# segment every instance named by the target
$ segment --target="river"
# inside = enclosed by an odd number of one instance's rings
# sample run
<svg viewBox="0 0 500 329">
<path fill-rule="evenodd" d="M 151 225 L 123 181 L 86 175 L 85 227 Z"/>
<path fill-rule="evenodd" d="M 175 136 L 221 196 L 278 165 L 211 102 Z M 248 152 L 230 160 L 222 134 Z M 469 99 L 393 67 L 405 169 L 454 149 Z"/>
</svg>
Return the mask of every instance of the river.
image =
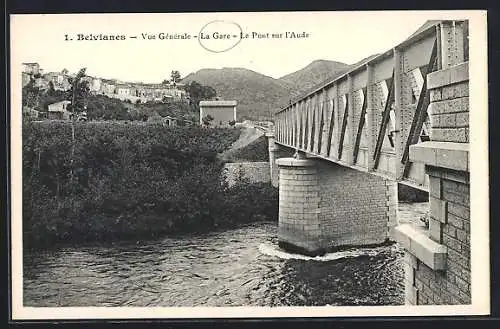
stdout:
<svg viewBox="0 0 500 329">
<path fill-rule="evenodd" d="M 152 241 L 129 242 L 58 248 L 54 250 L 26 252 L 24 258 L 24 306 L 291 306 L 350 305 L 404 305 L 404 286 L 403 251 L 397 244 L 374 248 L 362 248 L 327 254 L 319 257 L 308 257 L 285 252 L 277 247 L 277 223 L 257 223 L 245 227 L 195 236 L 170 237 Z M 400 203 L 398 217 L 400 222 L 412 221 L 424 214 L 428 203 Z"/>
</svg>

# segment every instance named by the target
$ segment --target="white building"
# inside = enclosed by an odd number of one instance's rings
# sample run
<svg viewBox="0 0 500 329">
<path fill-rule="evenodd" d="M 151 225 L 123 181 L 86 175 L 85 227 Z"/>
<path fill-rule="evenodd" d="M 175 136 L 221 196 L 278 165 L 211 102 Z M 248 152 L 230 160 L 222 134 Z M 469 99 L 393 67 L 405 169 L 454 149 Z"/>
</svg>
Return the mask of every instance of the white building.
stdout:
<svg viewBox="0 0 500 329">
<path fill-rule="evenodd" d="M 213 101 L 200 101 L 199 105 L 200 107 L 200 125 L 204 125 L 203 120 L 206 116 L 210 115 L 213 119 L 210 121 L 209 126 L 215 127 L 219 127 L 230 126 L 230 122 L 236 121 L 236 111 L 237 101 L 231 100 L 217 100 Z"/>
</svg>

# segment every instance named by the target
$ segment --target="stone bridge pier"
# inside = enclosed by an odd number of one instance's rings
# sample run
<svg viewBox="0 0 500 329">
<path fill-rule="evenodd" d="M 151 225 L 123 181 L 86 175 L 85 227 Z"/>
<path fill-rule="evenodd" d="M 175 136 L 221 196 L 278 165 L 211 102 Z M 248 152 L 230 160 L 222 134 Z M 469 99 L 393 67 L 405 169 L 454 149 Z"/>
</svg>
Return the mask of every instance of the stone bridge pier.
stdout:
<svg viewBox="0 0 500 329">
<path fill-rule="evenodd" d="M 384 244 L 390 239 L 391 229 L 395 227 L 397 220 L 396 214 L 397 206 L 397 186 L 396 182 L 374 175 L 362 172 L 317 158 L 307 158 L 305 154 L 299 151 L 294 157 L 276 158 L 279 147 L 269 138 L 270 163 L 273 181 L 279 185 L 279 227 L 278 238 L 280 247 L 287 250 L 313 256 L 322 254 L 326 252 L 352 246 L 367 246 Z"/>
<path fill-rule="evenodd" d="M 268 132 L 264 135 L 267 137 L 268 141 L 269 162 L 270 166 L 270 170 L 271 182 L 272 186 L 277 187 L 278 187 L 279 183 L 279 174 L 278 167 L 276 163 L 276 161 L 279 157 L 279 147 L 276 143 L 275 140 L 275 136 L 273 132 Z"/>
</svg>

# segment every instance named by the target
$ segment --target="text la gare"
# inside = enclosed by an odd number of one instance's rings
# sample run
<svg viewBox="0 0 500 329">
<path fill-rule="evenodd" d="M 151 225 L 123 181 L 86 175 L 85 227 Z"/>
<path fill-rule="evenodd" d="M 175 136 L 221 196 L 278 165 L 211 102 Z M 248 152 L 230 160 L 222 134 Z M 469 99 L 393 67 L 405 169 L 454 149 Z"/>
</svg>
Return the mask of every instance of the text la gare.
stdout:
<svg viewBox="0 0 500 329">
<path fill-rule="evenodd" d="M 226 33 L 220 32 L 215 32 L 211 33 L 201 32 L 199 37 L 202 39 L 208 40 L 209 39 L 227 39 L 236 38 L 238 37 L 243 38 L 243 33 L 240 33 L 240 35 Z"/>
</svg>

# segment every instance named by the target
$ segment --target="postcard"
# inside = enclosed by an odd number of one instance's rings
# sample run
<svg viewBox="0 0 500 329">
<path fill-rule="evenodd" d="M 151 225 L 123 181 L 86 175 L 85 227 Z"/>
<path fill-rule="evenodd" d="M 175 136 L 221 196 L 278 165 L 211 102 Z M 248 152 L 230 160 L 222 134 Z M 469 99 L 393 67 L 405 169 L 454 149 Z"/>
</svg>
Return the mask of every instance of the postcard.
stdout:
<svg viewBox="0 0 500 329">
<path fill-rule="evenodd" d="M 10 16 L 11 168 L 11 307 L 13 320 L 53 319 L 238 318 L 299 317 L 486 315 L 490 312 L 489 230 L 486 11 L 235 12 L 104 14 L 19 14 Z"/>
</svg>

